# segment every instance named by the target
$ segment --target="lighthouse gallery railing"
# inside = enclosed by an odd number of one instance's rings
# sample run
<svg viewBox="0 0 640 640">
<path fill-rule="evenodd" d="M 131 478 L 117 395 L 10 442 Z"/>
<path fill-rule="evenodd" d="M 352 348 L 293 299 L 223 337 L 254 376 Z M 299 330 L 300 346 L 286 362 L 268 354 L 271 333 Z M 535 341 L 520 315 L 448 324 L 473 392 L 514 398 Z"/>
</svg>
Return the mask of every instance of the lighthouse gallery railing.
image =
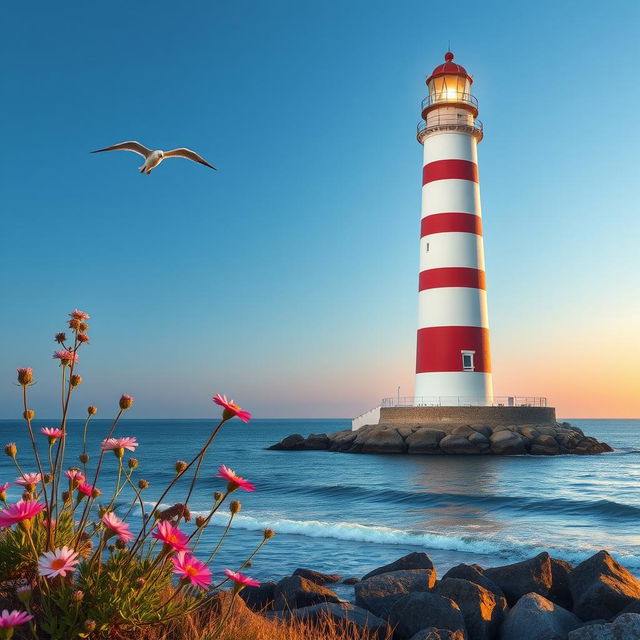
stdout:
<svg viewBox="0 0 640 640">
<path fill-rule="evenodd" d="M 382 399 L 381 406 L 386 407 L 438 406 L 497 406 L 514 407 L 518 406 L 525 407 L 547 407 L 547 397 L 519 396 L 495 396 L 489 401 L 484 398 L 461 396 L 423 396 L 419 397 L 411 396 L 397 396 Z"/>
</svg>

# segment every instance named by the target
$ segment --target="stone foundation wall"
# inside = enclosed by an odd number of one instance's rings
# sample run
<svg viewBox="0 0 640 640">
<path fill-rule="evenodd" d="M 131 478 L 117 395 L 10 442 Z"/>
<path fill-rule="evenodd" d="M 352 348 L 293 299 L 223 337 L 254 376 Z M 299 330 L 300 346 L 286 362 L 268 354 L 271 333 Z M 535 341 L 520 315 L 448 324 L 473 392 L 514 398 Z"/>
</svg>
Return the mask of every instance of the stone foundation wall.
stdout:
<svg viewBox="0 0 640 640">
<path fill-rule="evenodd" d="M 474 425 L 479 424 L 491 426 L 506 425 L 556 425 L 555 407 L 493 406 L 455 407 L 431 406 L 420 406 L 418 407 L 383 407 L 380 411 L 380 424 L 425 425 Z"/>
</svg>

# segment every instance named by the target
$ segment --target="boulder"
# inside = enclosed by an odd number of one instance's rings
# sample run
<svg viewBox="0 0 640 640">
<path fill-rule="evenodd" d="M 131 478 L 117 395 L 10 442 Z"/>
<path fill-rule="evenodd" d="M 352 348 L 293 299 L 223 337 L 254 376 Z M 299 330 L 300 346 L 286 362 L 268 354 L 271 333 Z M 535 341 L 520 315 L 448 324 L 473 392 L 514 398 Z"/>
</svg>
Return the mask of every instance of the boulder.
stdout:
<svg viewBox="0 0 640 640">
<path fill-rule="evenodd" d="M 483 587 L 498 597 L 504 597 L 503 591 L 497 584 L 487 577 L 479 567 L 475 565 L 469 565 L 462 563 L 450 569 L 443 575 L 442 580 L 449 578 L 457 578 L 470 581 Z"/>
<path fill-rule="evenodd" d="M 395 428 L 388 428 L 386 429 L 378 429 L 367 434 L 363 442 L 362 453 L 403 453 L 406 447 L 403 439 Z"/>
<path fill-rule="evenodd" d="M 626 606 L 616 617 L 628 613 L 633 613 L 640 614 L 640 599 L 636 599 Z"/>
<path fill-rule="evenodd" d="M 507 605 L 505 597 L 499 597 L 483 587 L 473 582 L 458 578 L 447 578 L 439 581 L 433 592 L 448 598 L 456 603 L 462 612 L 469 640 L 492 640 L 497 634 L 503 619 Z"/>
<path fill-rule="evenodd" d="M 330 619 L 340 627 L 349 627 L 353 625 L 359 629 L 363 629 L 372 635 L 378 635 L 382 640 L 386 635 L 387 623 L 366 610 L 348 603 L 322 603 L 316 605 L 300 608 L 292 612 L 283 612 L 286 616 L 280 616 L 286 619 L 296 618 L 300 620 L 321 623 Z M 353 637 L 345 628 L 345 637 Z"/>
<path fill-rule="evenodd" d="M 354 585 L 360 582 L 360 579 L 356 577 L 349 577 L 342 580 L 342 584 L 349 585 Z"/>
<path fill-rule="evenodd" d="M 258 614 L 249 609 L 242 598 L 233 597 L 231 591 L 221 590 L 212 595 L 207 601 L 206 606 L 206 612 L 216 617 L 222 617 L 229 609 L 229 607 L 232 603 L 233 613 L 245 620 L 249 621 L 254 620 L 259 620 Z"/>
<path fill-rule="evenodd" d="M 569 575 L 569 585 L 574 604 L 573 611 L 577 616 L 584 620 L 592 620 L 598 618 L 610 619 L 640 597 L 640 581 L 621 565 L 606 551 L 600 551 L 574 568 Z"/>
<path fill-rule="evenodd" d="M 365 579 L 355 585 L 355 602 L 357 606 L 365 608 L 381 618 L 387 618 L 393 605 L 401 597 L 411 592 L 420 591 L 424 592 L 430 590 L 436 582 L 436 569 L 413 569 L 388 572 Z"/>
<path fill-rule="evenodd" d="M 356 437 L 357 432 L 350 430 L 341 431 L 332 433 L 328 436 L 330 443 L 329 450 L 343 450 L 351 446 Z"/>
<path fill-rule="evenodd" d="M 269 449 L 276 450 L 300 450 L 304 449 L 305 438 L 300 434 L 293 434 L 286 437 L 281 441 L 269 447 Z"/>
<path fill-rule="evenodd" d="M 294 575 L 300 576 L 320 585 L 325 584 L 338 582 L 342 577 L 338 574 L 325 574 L 314 570 L 303 568 L 298 568 L 292 573 Z"/>
<path fill-rule="evenodd" d="M 433 627 L 429 627 L 418 632 L 412 636 L 410 640 L 465 640 L 465 636 L 463 631 L 452 631 L 445 629 L 438 629 Z"/>
<path fill-rule="evenodd" d="M 477 454 L 481 453 L 480 449 L 463 435 L 448 435 L 441 440 L 439 444 L 441 450 L 448 454 Z"/>
<path fill-rule="evenodd" d="M 612 624 L 589 624 L 572 631 L 568 635 L 568 640 L 640 640 L 640 614 L 628 613 L 616 618 Z"/>
<path fill-rule="evenodd" d="M 560 446 L 557 440 L 552 435 L 540 434 L 532 442 L 530 449 L 530 453 L 533 455 L 557 455 L 560 451 Z"/>
<path fill-rule="evenodd" d="M 448 598 L 429 592 L 414 592 L 401 597 L 393 606 L 390 613 L 390 624 L 396 629 L 394 637 L 398 640 L 404 640 L 410 638 L 420 631 L 432 627 L 462 633 L 464 639 L 467 639 L 464 618 L 457 604 Z"/>
<path fill-rule="evenodd" d="M 568 610 L 572 610 L 573 604 L 573 600 L 569 586 L 569 575 L 573 569 L 573 565 L 569 562 L 553 558 L 550 558 L 552 577 L 552 585 L 549 591 L 548 598 L 553 602 Z"/>
<path fill-rule="evenodd" d="M 310 434 L 306 439 L 304 443 L 304 448 L 307 450 L 325 450 L 329 448 L 331 442 L 328 436 L 323 433 L 318 434 Z"/>
<path fill-rule="evenodd" d="M 494 454 L 501 455 L 515 455 L 524 454 L 527 452 L 525 443 L 528 441 L 519 434 L 506 429 L 499 431 L 494 431 L 490 438 L 491 444 L 491 450 Z"/>
<path fill-rule="evenodd" d="M 258 612 L 271 609 L 274 601 L 276 584 L 273 580 L 261 583 L 259 587 L 245 587 L 238 593 L 250 609 Z"/>
<path fill-rule="evenodd" d="M 422 552 L 413 552 L 404 556 L 393 562 L 375 569 L 363 576 L 362 580 L 385 573 L 403 570 L 422 569 L 427 569 L 435 571 L 434 565 L 428 555 Z"/>
<path fill-rule="evenodd" d="M 335 593 L 325 587 L 300 576 L 289 576 L 277 583 L 274 593 L 274 603 L 273 608 L 277 610 L 299 608 L 313 605 L 325 602 L 333 602 L 340 603 L 341 601 Z"/>
<path fill-rule="evenodd" d="M 475 431 L 467 437 L 469 441 L 473 443 L 481 452 L 485 452 L 489 450 L 491 445 L 488 437 L 481 433 Z"/>
<path fill-rule="evenodd" d="M 434 429 L 420 428 L 407 437 L 405 441 L 408 448 L 408 453 L 441 453 L 439 446 L 439 442 L 447 435 L 442 431 Z"/>
<path fill-rule="evenodd" d="M 485 569 L 484 575 L 498 585 L 504 593 L 509 606 L 513 606 L 523 595 L 533 592 L 546 597 L 552 585 L 552 575 L 550 557 L 548 553 L 544 552 L 534 558 L 509 565 Z"/>
<path fill-rule="evenodd" d="M 535 593 L 529 593 L 519 599 L 515 606 L 507 613 L 501 632 L 500 640 L 553 640 L 566 640 L 568 632 L 578 627 L 581 623 L 577 616 L 547 599 Z"/>
</svg>

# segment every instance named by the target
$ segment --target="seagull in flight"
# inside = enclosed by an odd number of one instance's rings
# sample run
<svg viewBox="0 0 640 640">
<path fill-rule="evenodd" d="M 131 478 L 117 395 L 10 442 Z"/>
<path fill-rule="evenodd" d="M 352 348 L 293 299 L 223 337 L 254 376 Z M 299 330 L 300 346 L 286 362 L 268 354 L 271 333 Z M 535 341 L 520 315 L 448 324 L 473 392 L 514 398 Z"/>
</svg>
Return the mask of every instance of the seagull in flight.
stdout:
<svg viewBox="0 0 640 640">
<path fill-rule="evenodd" d="M 140 155 L 145 158 L 145 163 L 138 169 L 142 174 L 150 175 L 152 170 L 160 164 L 164 159 L 174 157 L 182 157 L 197 162 L 215 170 L 217 170 L 203 158 L 195 152 L 186 148 L 177 148 L 169 151 L 155 150 L 149 149 L 137 141 L 128 141 L 104 148 L 93 151 L 91 153 L 120 150 L 131 151 Z"/>
</svg>

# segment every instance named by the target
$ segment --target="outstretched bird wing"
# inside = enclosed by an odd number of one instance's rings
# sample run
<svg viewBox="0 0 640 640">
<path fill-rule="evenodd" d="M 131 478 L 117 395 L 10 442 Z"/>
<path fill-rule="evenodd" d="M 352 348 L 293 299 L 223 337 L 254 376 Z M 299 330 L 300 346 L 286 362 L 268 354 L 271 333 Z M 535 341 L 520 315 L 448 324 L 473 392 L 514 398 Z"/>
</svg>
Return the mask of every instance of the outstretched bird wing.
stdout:
<svg viewBox="0 0 640 640">
<path fill-rule="evenodd" d="M 216 170 L 216 168 L 211 165 L 203 158 L 193 151 L 186 148 L 179 148 L 164 152 L 164 158 L 173 157 L 181 157 L 186 158 L 204 165 L 212 169 Z"/>
<path fill-rule="evenodd" d="M 153 152 L 140 143 L 136 141 L 127 141 L 108 147 L 96 150 L 91 152 L 92 153 L 117 150 L 126 150 L 134 152 L 146 158 Z"/>
</svg>

